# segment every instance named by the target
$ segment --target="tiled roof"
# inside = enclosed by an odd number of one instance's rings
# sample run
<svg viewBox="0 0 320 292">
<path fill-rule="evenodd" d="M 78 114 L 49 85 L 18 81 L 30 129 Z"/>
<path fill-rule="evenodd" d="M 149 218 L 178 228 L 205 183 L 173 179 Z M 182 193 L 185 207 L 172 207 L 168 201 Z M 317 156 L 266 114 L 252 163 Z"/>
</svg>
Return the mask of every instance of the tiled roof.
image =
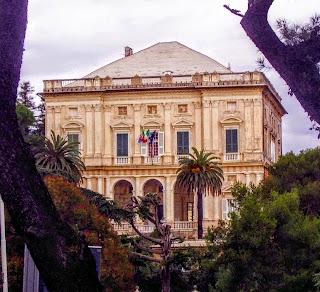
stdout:
<svg viewBox="0 0 320 292">
<path fill-rule="evenodd" d="M 136 75 L 141 76 L 160 76 L 165 74 L 163 73 L 170 71 L 172 75 L 187 75 L 207 72 L 230 73 L 231 71 L 213 59 L 190 48 L 178 42 L 161 42 L 142 50 L 130 56 L 122 58 L 100 68 L 85 76 L 85 78 L 89 78 L 98 76 L 102 78 L 108 76 L 112 78 L 119 77 L 132 77 Z"/>
</svg>

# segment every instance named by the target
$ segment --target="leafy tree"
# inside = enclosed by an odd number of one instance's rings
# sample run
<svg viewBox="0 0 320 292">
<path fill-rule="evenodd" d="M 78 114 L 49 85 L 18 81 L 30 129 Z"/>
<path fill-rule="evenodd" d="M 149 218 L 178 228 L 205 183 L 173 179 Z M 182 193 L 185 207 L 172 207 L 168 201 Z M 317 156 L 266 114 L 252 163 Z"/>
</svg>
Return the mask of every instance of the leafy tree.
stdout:
<svg viewBox="0 0 320 292">
<path fill-rule="evenodd" d="M 211 233 L 210 237 L 216 256 L 216 265 L 214 269 L 215 277 L 215 286 L 218 291 L 316 291 L 312 277 L 320 270 L 318 255 L 320 251 L 320 219 L 313 216 L 306 215 L 301 211 L 299 195 L 294 190 L 281 195 L 273 191 L 267 198 L 260 188 L 252 187 L 246 189 L 245 196 L 241 196 L 239 211 L 232 214 L 232 219 L 229 226 L 223 228 L 225 232 L 221 233 L 220 226 Z M 216 244 L 219 237 L 220 244 Z M 235 189 L 240 188 L 236 185 Z"/>
<path fill-rule="evenodd" d="M 177 181 L 176 179 L 175 189 L 187 193 L 194 193 L 196 192 L 198 200 L 197 211 L 198 209 L 198 238 L 202 240 L 203 234 L 203 196 L 207 194 L 213 194 L 215 195 L 219 193 L 221 189 L 223 177 L 223 173 L 217 161 L 218 158 L 214 156 L 211 152 L 205 153 L 204 150 L 199 151 L 193 147 L 194 154 L 189 154 L 189 157 L 183 157 L 179 159 L 180 166 L 177 172 Z"/>
<path fill-rule="evenodd" d="M 90 245 L 102 246 L 101 261 L 101 281 L 104 287 L 105 291 L 135 291 L 134 274 L 134 268 L 130 262 L 128 253 L 120 244 L 120 240 L 113 230 L 108 217 L 99 213 L 98 209 L 94 204 L 89 202 L 90 199 L 83 193 L 83 189 L 78 188 L 74 183 L 70 183 L 61 177 L 50 175 L 45 177 L 45 182 L 61 217 L 79 233 L 84 234 Z M 8 281 L 10 291 L 22 291 L 23 261 L 24 247 L 23 240 L 15 232 L 12 226 L 10 218 L 7 215 L 6 220 L 7 227 L 8 259 Z"/>
<path fill-rule="evenodd" d="M 18 103 L 16 107 L 16 111 L 18 120 L 19 127 L 24 138 L 26 142 L 27 140 L 28 142 L 28 136 L 30 132 L 30 128 L 34 123 L 35 122 L 35 118 L 33 112 L 26 106 L 24 104 Z"/>
<path fill-rule="evenodd" d="M 309 115 L 311 120 L 313 120 L 320 124 L 320 74 L 318 64 L 320 60 L 320 19 L 319 15 L 312 16 L 308 24 L 304 25 L 290 25 L 286 20 L 279 20 L 277 24 L 280 34 L 280 38 L 275 32 L 268 23 L 268 12 L 274 1 L 275 0 L 248 0 L 248 9 L 245 14 L 241 14 L 239 10 L 233 9 L 226 5 L 224 6 L 238 16 L 242 17 L 241 24 L 243 28 L 249 37 L 270 63 L 290 87 L 290 92 L 292 92 Z"/>
<path fill-rule="evenodd" d="M 19 89 L 17 101 L 21 104 L 25 106 L 31 110 L 32 111 L 36 108 L 33 96 L 32 95 L 34 92 L 34 87 L 32 86 L 31 85 L 29 81 L 24 81 L 20 83 L 20 87 Z"/>
<path fill-rule="evenodd" d="M 27 0 L 0 0 L 0 41 L 1 45 L 0 62 L 0 104 L 2 111 L 0 119 L 0 193 L 10 216 L 15 229 L 25 242 L 49 290 L 54 291 L 99 291 L 101 287 L 96 273 L 94 260 L 88 248 L 83 249 L 81 254 L 80 246 L 84 245 L 75 231 L 59 217 L 45 185 L 36 168 L 34 158 L 28 146 L 24 141 L 18 125 L 16 114 L 16 101 L 23 50 L 27 19 Z"/>
<path fill-rule="evenodd" d="M 44 148 L 39 150 L 35 155 L 36 163 L 37 167 L 40 172 L 47 173 L 58 174 L 66 178 L 67 180 L 78 183 L 82 181 L 82 171 L 85 170 L 85 166 L 81 159 L 81 155 L 78 142 L 69 142 L 64 138 L 59 135 L 57 135 L 51 130 L 51 140 L 47 138 L 45 139 Z"/>
</svg>

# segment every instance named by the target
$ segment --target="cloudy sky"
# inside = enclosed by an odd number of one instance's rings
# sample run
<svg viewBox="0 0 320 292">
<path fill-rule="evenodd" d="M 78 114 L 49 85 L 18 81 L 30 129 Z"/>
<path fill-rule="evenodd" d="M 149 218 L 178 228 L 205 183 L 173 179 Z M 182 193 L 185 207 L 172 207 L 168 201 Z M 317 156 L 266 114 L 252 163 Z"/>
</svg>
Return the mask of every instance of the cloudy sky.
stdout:
<svg viewBox="0 0 320 292">
<path fill-rule="evenodd" d="M 92 71 L 124 56 L 124 46 L 130 46 L 136 52 L 160 42 L 171 41 L 177 41 L 214 59 L 226 66 L 230 65 L 232 70 L 236 72 L 254 70 L 257 66 L 256 61 L 259 56 L 259 52 L 241 28 L 240 23 L 241 18 L 234 15 L 222 7 L 224 3 L 245 12 L 247 4 L 246 0 L 129 0 L 29 0 L 29 16 L 21 80 L 29 80 L 37 92 L 42 92 L 42 80 L 46 79 L 69 78 L 80 78 Z M 288 88 L 275 71 L 270 70 L 265 73 L 271 81 L 283 99 L 283 104 L 288 113 L 283 120 L 283 152 L 293 151 L 297 153 L 303 149 L 315 147 L 320 145 L 315 132 L 309 130 L 312 123 L 295 98 L 287 95 Z M 275 0 L 269 14 L 269 23 L 274 24 L 276 19 L 284 17 L 295 22 L 306 22 L 310 16 L 320 12 L 319 0 Z"/>
</svg>

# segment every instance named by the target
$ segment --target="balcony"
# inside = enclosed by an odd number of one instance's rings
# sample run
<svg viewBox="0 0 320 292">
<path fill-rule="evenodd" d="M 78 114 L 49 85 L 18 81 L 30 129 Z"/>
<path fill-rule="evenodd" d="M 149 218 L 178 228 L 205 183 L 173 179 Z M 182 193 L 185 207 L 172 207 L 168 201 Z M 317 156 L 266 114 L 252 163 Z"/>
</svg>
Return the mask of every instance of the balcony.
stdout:
<svg viewBox="0 0 320 292">
<path fill-rule="evenodd" d="M 197 222 L 193 221 L 175 221 L 173 225 L 173 227 L 172 231 L 177 233 L 178 232 L 182 232 L 187 235 L 188 233 L 192 234 L 197 228 Z M 136 235 L 136 234 L 132 227 L 129 223 L 125 222 L 120 223 L 122 224 L 116 223 L 112 223 L 115 231 L 119 234 L 121 234 Z M 137 224 L 138 226 L 138 230 L 142 233 L 150 234 L 154 229 L 155 227 L 152 225 L 144 225 L 142 222 L 141 224 Z"/>
<path fill-rule="evenodd" d="M 226 153 L 224 157 L 224 160 L 227 161 L 240 161 L 240 154 L 238 153 Z"/>
<path fill-rule="evenodd" d="M 152 157 L 151 156 L 147 156 L 146 158 L 145 156 L 144 163 L 147 164 L 159 164 L 161 163 L 161 159 L 160 156 L 156 156 Z"/>
<path fill-rule="evenodd" d="M 119 165 L 128 165 L 130 162 L 129 157 L 116 157 L 116 164 Z"/>
</svg>

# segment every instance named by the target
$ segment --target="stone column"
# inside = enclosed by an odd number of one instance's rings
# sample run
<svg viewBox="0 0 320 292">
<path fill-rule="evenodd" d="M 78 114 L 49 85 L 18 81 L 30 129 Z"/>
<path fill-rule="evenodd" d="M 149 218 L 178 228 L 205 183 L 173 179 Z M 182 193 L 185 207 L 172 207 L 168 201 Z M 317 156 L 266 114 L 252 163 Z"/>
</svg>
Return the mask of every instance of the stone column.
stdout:
<svg viewBox="0 0 320 292">
<path fill-rule="evenodd" d="M 164 216 L 167 222 L 172 224 L 174 221 L 174 194 L 173 190 L 171 193 L 171 177 L 167 175 L 165 183 L 165 188 L 163 193 L 164 197 L 163 199 L 164 205 Z"/>
<path fill-rule="evenodd" d="M 203 134 L 202 132 L 203 138 L 203 149 L 207 150 L 211 150 L 211 144 L 212 146 L 211 139 L 212 135 L 211 134 L 212 126 L 211 122 L 210 107 L 210 101 L 206 100 L 204 100 L 203 103 L 203 111 L 202 124 Z"/>
<path fill-rule="evenodd" d="M 175 152 L 173 148 L 172 130 L 171 127 L 171 103 L 166 103 L 162 106 L 164 106 L 164 124 L 165 130 L 164 128 L 165 136 L 165 148 L 164 163 L 166 164 L 170 164 L 172 163 L 172 159 L 171 155 Z"/>
<path fill-rule="evenodd" d="M 98 176 L 97 179 L 97 192 L 103 195 L 103 178 L 102 176 Z"/>
<path fill-rule="evenodd" d="M 201 104 L 200 102 L 196 102 L 195 104 L 194 102 L 195 110 L 195 147 L 199 150 L 201 150 L 203 148 L 202 143 L 202 133 L 201 128 L 202 130 L 201 123 L 201 119 L 202 121 L 201 114 Z"/>
<path fill-rule="evenodd" d="M 106 158 L 106 163 L 107 165 L 111 165 L 112 163 L 112 155 L 111 151 L 112 147 L 111 146 L 113 138 L 111 135 L 112 135 L 111 130 L 111 107 L 109 106 L 104 106 L 104 115 L 105 119 L 104 134 L 104 158 Z"/>
<path fill-rule="evenodd" d="M 244 174 L 246 175 L 246 185 L 249 185 L 251 181 L 251 174 L 249 173 Z"/>
<path fill-rule="evenodd" d="M 92 186 L 91 181 L 92 177 L 90 176 L 88 176 L 87 179 L 87 189 L 92 190 Z"/>
<path fill-rule="evenodd" d="M 262 152 L 263 151 L 262 147 L 262 138 L 263 128 L 262 121 L 263 117 L 262 106 L 262 102 L 260 99 L 256 99 L 255 101 L 254 99 L 254 106 L 253 123 L 252 123 L 254 126 L 254 149 L 260 152 L 261 151 Z"/>
<path fill-rule="evenodd" d="M 215 152 L 219 152 L 219 137 L 221 137 L 221 134 L 219 128 L 219 111 L 218 107 L 219 105 L 219 101 L 212 101 L 212 126 L 210 130 L 210 135 L 212 135 L 212 150 Z"/>
<path fill-rule="evenodd" d="M 263 174 L 264 173 L 256 173 L 256 183 L 257 185 L 261 182 Z"/>
<path fill-rule="evenodd" d="M 45 132 L 47 137 L 51 136 L 50 135 L 50 131 L 55 129 L 55 122 L 54 111 L 54 107 L 50 106 L 46 107 L 45 123 L 46 127 Z"/>
<path fill-rule="evenodd" d="M 245 100 L 245 131 L 244 135 L 240 133 L 240 135 L 245 137 L 245 150 L 248 151 L 252 151 L 252 131 L 253 126 L 252 113 L 252 100 Z"/>
<path fill-rule="evenodd" d="M 139 137 L 141 133 L 141 127 L 140 129 L 141 123 L 141 105 L 135 105 L 133 106 L 134 112 L 134 129 L 133 133 L 134 137 L 133 138 L 135 142 L 134 144 L 133 157 L 133 164 L 140 164 L 141 162 L 141 152 L 140 145 L 138 142 Z"/>
<path fill-rule="evenodd" d="M 60 135 L 61 133 L 60 134 L 61 120 L 61 106 L 55 106 L 54 109 L 54 118 L 55 120 L 54 125 L 54 129 L 53 129 L 56 135 Z"/>
<path fill-rule="evenodd" d="M 115 199 L 112 197 L 112 198 L 111 197 L 110 186 L 110 178 L 111 177 L 107 176 L 105 182 L 105 196 L 107 197 L 109 197 L 112 199 Z"/>
<path fill-rule="evenodd" d="M 94 128 L 93 121 L 93 109 L 92 105 L 86 105 L 85 110 L 86 108 L 86 113 L 85 117 L 86 123 L 86 131 L 87 143 L 86 156 L 91 157 L 93 156 L 93 139 Z"/>
<path fill-rule="evenodd" d="M 215 196 L 213 199 L 213 219 L 215 220 L 219 220 L 220 218 L 219 209 L 219 205 L 220 201 L 219 196 Z"/>
<path fill-rule="evenodd" d="M 135 185 L 135 189 L 133 191 L 133 195 L 136 196 L 141 196 L 141 190 L 140 181 L 140 177 L 136 177 Z"/>
<path fill-rule="evenodd" d="M 101 151 L 102 133 L 102 111 L 101 113 L 102 108 L 101 105 L 95 105 L 94 110 L 94 143 L 95 147 L 94 156 L 97 157 L 101 157 Z"/>
</svg>

